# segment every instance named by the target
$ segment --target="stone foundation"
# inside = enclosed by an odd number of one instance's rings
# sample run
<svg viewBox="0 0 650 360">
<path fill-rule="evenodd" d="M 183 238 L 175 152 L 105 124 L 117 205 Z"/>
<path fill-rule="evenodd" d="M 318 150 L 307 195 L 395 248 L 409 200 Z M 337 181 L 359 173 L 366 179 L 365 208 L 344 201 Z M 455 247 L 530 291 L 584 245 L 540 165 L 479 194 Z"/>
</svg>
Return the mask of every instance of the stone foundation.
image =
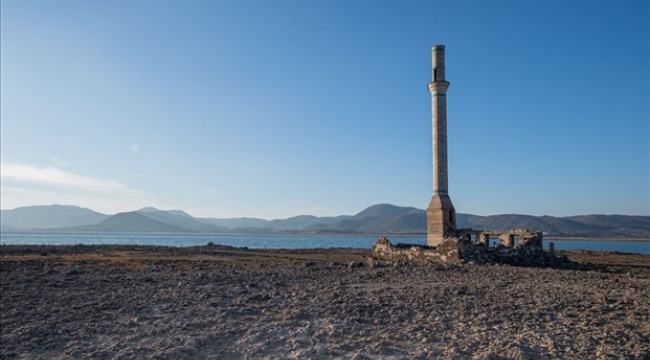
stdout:
<svg viewBox="0 0 650 360">
<path fill-rule="evenodd" d="M 476 242 L 472 242 L 470 236 L 466 236 L 454 238 L 447 238 L 439 245 L 434 247 L 409 244 L 400 244 L 394 245 L 385 237 L 380 237 L 372 248 L 372 254 L 375 259 L 389 261 L 413 262 L 424 263 L 430 262 L 443 263 L 455 263 L 471 261 L 478 263 L 506 263 L 516 265 L 551 265 L 566 262 L 566 257 L 557 257 L 543 250 L 541 232 L 531 232 L 523 230 L 516 230 L 511 232 L 496 233 L 492 232 L 476 232 L 478 236 Z M 488 245 L 489 236 L 499 236 L 502 241 L 491 247 Z M 514 239 L 515 234 L 519 234 L 519 243 L 515 246 Z"/>
</svg>

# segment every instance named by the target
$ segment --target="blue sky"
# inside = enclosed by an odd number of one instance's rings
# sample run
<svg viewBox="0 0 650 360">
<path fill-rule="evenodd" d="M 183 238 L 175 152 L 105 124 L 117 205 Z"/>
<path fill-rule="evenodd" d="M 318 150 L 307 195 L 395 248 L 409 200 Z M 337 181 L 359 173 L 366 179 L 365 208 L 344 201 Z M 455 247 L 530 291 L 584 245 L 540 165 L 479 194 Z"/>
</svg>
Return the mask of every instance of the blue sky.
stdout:
<svg viewBox="0 0 650 360">
<path fill-rule="evenodd" d="M 1 4 L 1 209 L 58 203 L 83 206 L 109 214 L 147 206 L 185 210 L 194 216 L 283 218 L 299 214 L 328 215 L 353 214 L 372 204 L 383 203 L 426 208 L 432 193 L 430 92 L 430 47 L 435 44 L 446 44 L 448 90 L 449 192 L 457 211 L 482 215 L 512 213 L 561 216 L 596 213 L 650 215 L 649 8 L 647 0 L 611 1 L 380 1 L 288 1 L 46 1 L 4 0 Z"/>
</svg>

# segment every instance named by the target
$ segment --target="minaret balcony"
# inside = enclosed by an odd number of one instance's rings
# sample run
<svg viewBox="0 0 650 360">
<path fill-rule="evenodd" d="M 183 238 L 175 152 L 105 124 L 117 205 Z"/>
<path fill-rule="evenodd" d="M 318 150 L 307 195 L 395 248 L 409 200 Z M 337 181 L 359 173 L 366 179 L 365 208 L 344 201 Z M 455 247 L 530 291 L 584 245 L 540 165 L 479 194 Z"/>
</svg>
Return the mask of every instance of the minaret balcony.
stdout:
<svg viewBox="0 0 650 360">
<path fill-rule="evenodd" d="M 448 81 L 438 81 L 434 82 L 429 82 L 428 87 L 432 94 L 446 94 L 450 84 Z"/>
</svg>

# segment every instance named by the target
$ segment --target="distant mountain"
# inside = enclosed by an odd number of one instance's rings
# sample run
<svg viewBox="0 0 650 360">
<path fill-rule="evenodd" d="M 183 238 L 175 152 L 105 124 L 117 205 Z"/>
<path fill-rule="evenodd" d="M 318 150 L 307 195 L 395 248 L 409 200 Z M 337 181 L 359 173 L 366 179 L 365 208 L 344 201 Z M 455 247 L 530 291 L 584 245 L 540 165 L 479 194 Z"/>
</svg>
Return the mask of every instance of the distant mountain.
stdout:
<svg viewBox="0 0 650 360">
<path fill-rule="evenodd" d="M 424 211 L 411 207 L 401 207 L 389 204 L 378 204 L 369 207 L 365 209 L 353 216 L 353 218 L 357 219 L 372 218 L 380 218 L 393 216 L 398 215 L 403 215 L 413 211 Z"/>
<path fill-rule="evenodd" d="M 61 230 L 81 231 L 104 232 L 131 232 L 172 233 L 186 233 L 195 231 L 184 228 L 153 219 L 139 212 L 128 212 L 116 214 L 96 224 L 80 226 Z"/>
<path fill-rule="evenodd" d="M 546 236 L 571 237 L 625 237 L 650 238 L 650 217 L 644 216 L 610 215 L 591 215 L 563 217 L 519 215 L 511 214 L 485 216 L 457 213 L 457 223 L 459 228 L 469 228 L 477 230 L 489 230 L 496 231 L 503 230 L 524 229 L 542 231 Z M 426 211 L 410 207 L 402 207 L 386 204 L 378 204 L 370 207 L 353 216 L 340 219 L 330 224 L 320 224 L 310 225 L 303 229 L 304 231 L 385 234 L 426 234 Z"/>
<path fill-rule="evenodd" d="M 485 216 L 458 214 L 458 221 L 459 227 L 490 230 L 525 229 L 543 231 L 546 236 L 587 237 L 650 237 L 650 217 L 644 216 L 610 215 L 592 215 L 561 217 L 520 215 L 512 214 Z"/>
<path fill-rule="evenodd" d="M 302 229 L 309 226 L 316 224 L 321 224 L 326 225 L 331 224 L 339 218 L 344 218 L 347 216 L 335 217 L 318 217 L 310 215 L 303 215 L 284 219 L 278 219 L 270 221 L 267 226 L 270 228 L 278 230 L 291 230 Z"/>
<path fill-rule="evenodd" d="M 199 220 L 180 210 L 169 210 L 165 211 L 152 208 L 145 208 L 137 211 L 139 213 L 151 219 L 187 230 L 194 232 L 214 233 L 225 232 L 229 229 L 206 223 Z"/>
<path fill-rule="evenodd" d="M 262 219 L 256 218 L 197 218 L 199 221 L 221 227 L 229 229 L 235 229 L 258 228 L 264 228 L 268 227 L 269 220 Z"/>
<path fill-rule="evenodd" d="M 35 206 L 23 207 L 11 210 L 0 210 L 0 228 L 3 231 L 35 230 L 59 228 L 71 227 L 84 225 L 95 224 L 106 219 L 110 216 L 99 213 L 92 210 L 75 206 L 59 205 L 52 205 L 48 206 Z"/>
<path fill-rule="evenodd" d="M 592 232 L 603 231 L 625 237 L 648 237 L 648 233 L 650 233 L 650 217 L 644 216 L 605 215 L 583 215 L 567 217 L 567 219 L 589 226 Z M 569 232 L 569 229 L 564 229 L 565 232 Z"/>
<path fill-rule="evenodd" d="M 360 230 L 364 232 L 372 232 L 372 229 L 379 229 L 379 233 L 413 234 L 426 234 L 426 211 L 415 209 L 406 213 L 392 215 L 364 226 Z"/>
<path fill-rule="evenodd" d="M 143 213 L 152 213 L 163 212 L 178 216 L 184 217 L 187 218 L 194 219 L 194 217 L 193 217 L 187 213 L 181 210 L 160 210 L 156 208 L 152 207 L 146 207 L 139 210 L 138 211 L 138 212 Z"/>
<path fill-rule="evenodd" d="M 196 218 L 181 210 L 161 210 L 149 207 L 133 212 L 122 213 L 111 216 L 78 207 L 56 205 L 19 208 L 12 210 L 2 210 L 2 231 L 50 230 L 71 231 L 121 231 L 144 232 L 190 232 L 213 233 L 233 232 L 246 233 L 281 233 L 285 232 L 371 234 L 384 234 L 388 235 L 403 234 L 426 234 L 426 211 L 411 207 L 403 207 L 387 204 L 379 204 L 368 207 L 355 215 L 345 215 L 333 217 L 320 217 L 304 215 L 283 219 L 268 220 L 253 218 L 218 219 L 214 218 Z M 650 238 L 650 216 L 598 215 L 586 215 L 565 217 L 537 216 L 510 214 L 483 216 L 458 213 L 457 218 L 458 228 L 471 228 L 477 230 L 502 230 L 523 229 L 543 231 L 546 236 L 571 237 L 625 237 Z"/>
<path fill-rule="evenodd" d="M 378 234 L 376 233 L 391 234 L 413 234 L 426 233 L 426 213 L 422 210 L 410 207 L 400 207 L 388 204 L 378 204 L 367 208 L 353 216 L 345 216 L 334 218 L 334 221 L 329 224 L 321 222 L 307 226 L 305 230 L 321 232 L 367 233 Z"/>
</svg>

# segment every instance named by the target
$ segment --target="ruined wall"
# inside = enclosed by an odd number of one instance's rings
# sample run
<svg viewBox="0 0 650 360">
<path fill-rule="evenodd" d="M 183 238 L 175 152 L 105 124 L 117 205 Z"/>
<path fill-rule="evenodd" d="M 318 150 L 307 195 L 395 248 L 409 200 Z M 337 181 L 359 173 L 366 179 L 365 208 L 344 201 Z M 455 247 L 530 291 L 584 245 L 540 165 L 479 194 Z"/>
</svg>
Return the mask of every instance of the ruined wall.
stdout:
<svg viewBox="0 0 650 360">
<path fill-rule="evenodd" d="M 380 237 L 372 248 L 372 253 L 375 258 L 392 261 L 417 262 L 426 262 L 430 261 L 441 262 L 456 262 L 461 260 L 458 246 L 453 241 L 443 242 L 435 251 L 431 248 L 426 246 L 416 245 L 399 244 L 395 246 L 385 237 Z"/>
<path fill-rule="evenodd" d="M 433 247 L 419 245 L 405 244 L 392 245 L 386 237 L 380 237 L 372 248 L 372 256 L 377 259 L 392 261 L 417 262 L 422 263 L 430 262 L 451 263 L 470 261 L 478 263 L 507 263 L 521 265 L 540 265 L 556 263 L 564 260 L 544 251 L 542 247 L 542 237 L 541 232 L 531 232 L 523 230 L 516 230 L 511 232 L 499 233 L 478 232 L 478 242 L 473 243 L 469 237 L 457 238 L 447 238 L 440 245 Z M 486 239 L 489 239 L 489 235 L 508 235 L 506 242 L 510 245 L 510 236 L 514 236 L 516 232 L 520 238 L 518 245 L 506 246 L 500 243 L 493 247 L 489 247 Z"/>
</svg>

